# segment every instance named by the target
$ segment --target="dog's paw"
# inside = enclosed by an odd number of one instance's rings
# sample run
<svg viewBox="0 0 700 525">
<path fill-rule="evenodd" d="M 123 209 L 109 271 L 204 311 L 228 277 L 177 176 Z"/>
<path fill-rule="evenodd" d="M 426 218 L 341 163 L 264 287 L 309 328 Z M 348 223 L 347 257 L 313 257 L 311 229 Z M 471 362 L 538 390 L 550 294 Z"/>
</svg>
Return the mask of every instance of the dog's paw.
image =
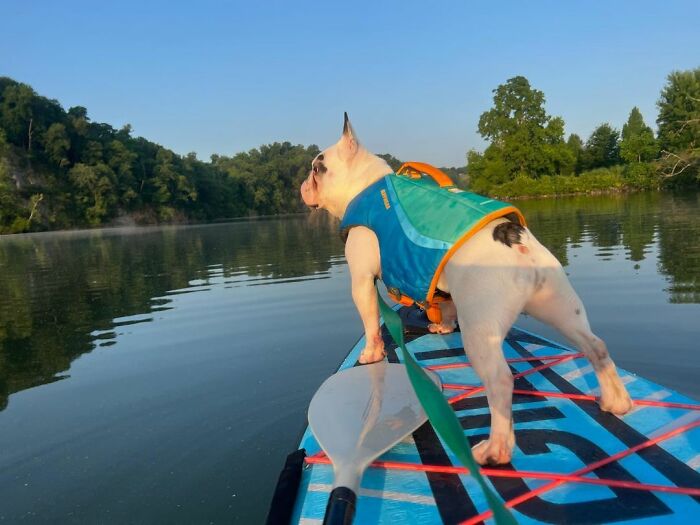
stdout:
<svg viewBox="0 0 700 525">
<path fill-rule="evenodd" d="M 493 466 L 506 464 L 510 462 L 512 457 L 512 452 L 514 445 L 514 437 L 508 438 L 497 438 L 492 436 L 488 439 L 480 442 L 472 448 L 472 453 L 476 462 L 480 465 L 488 465 Z"/>
<path fill-rule="evenodd" d="M 616 415 L 623 415 L 629 412 L 633 407 L 633 403 L 627 391 L 623 387 L 622 392 L 617 392 L 613 395 L 601 397 L 599 401 L 599 405 L 602 411 L 609 412 Z"/>
<path fill-rule="evenodd" d="M 453 323 L 432 323 L 428 325 L 428 329 L 430 333 L 447 334 L 452 333 L 455 329 L 456 325 Z"/>
<path fill-rule="evenodd" d="M 366 347 L 363 349 L 358 360 L 360 364 L 371 364 L 383 360 L 386 356 L 383 346 L 379 347 L 371 348 Z"/>
<path fill-rule="evenodd" d="M 633 403 L 626 389 L 614 367 L 611 366 L 606 369 L 600 378 L 601 392 L 599 403 L 601 410 L 612 413 L 616 415 L 623 415 L 630 411 L 633 407 Z"/>
</svg>

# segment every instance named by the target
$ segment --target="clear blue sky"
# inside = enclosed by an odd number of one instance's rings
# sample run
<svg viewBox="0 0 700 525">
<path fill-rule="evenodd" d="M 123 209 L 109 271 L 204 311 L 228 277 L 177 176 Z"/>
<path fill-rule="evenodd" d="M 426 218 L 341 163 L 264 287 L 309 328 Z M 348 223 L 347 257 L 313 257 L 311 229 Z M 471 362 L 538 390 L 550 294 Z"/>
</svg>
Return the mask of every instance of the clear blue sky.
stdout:
<svg viewBox="0 0 700 525">
<path fill-rule="evenodd" d="M 122 1 L 117 2 L 4 0 L 0 6 L 0 73 L 30 84 L 41 94 L 58 100 L 66 108 L 76 104 L 87 107 L 91 118 L 117 127 L 130 122 L 136 133 L 181 153 L 194 151 L 205 160 L 212 153 L 231 154 L 281 139 L 324 147 L 337 139 L 346 109 L 362 142 L 373 151 L 444 165 L 464 165 L 466 150 L 485 146 L 476 131 L 479 115 L 491 106 L 492 89 L 514 75 L 523 75 L 546 95 L 548 113 L 564 117 L 567 132 L 587 137 L 596 125 L 607 120 L 620 129 L 633 105 L 639 106 L 648 124 L 654 124 L 658 94 L 670 70 L 700 67 L 700 1 L 528 2 L 327 2 Z"/>
</svg>

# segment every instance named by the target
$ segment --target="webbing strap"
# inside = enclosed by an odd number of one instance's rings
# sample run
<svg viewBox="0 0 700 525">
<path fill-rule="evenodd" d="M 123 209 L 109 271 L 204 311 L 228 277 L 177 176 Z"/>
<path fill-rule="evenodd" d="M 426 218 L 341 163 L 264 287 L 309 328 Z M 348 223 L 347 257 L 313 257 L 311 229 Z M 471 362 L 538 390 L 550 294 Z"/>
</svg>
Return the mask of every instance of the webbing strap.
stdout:
<svg viewBox="0 0 700 525">
<path fill-rule="evenodd" d="M 397 313 L 386 304 L 377 289 L 377 295 L 380 311 L 387 329 L 396 343 L 402 350 L 407 373 L 418 398 L 432 426 L 440 437 L 468 470 L 481 487 L 497 525 L 513 525 L 517 524 L 516 520 L 487 484 L 479 471 L 479 467 L 473 457 L 470 447 L 455 413 L 445 399 L 441 391 L 407 350 L 404 342 L 402 321 Z"/>
</svg>

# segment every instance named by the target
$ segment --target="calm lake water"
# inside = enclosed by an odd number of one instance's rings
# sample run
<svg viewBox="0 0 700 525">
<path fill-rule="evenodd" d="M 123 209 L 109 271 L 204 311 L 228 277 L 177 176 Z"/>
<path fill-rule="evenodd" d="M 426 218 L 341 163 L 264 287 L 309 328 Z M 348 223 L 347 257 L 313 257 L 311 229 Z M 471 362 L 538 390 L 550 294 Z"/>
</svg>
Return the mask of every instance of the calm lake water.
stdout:
<svg viewBox="0 0 700 525">
<path fill-rule="evenodd" d="M 286 454 L 296 448 L 311 395 L 323 380 L 333 372 L 362 331 L 350 297 L 347 270 L 335 225 L 319 213 L 301 217 L 201 226 L 41 234 L 0 238 L 0 521 L 35 523 L 260 523 L 264 518 L 272 489 Z M 560 258 L 585 303 L 594 330 L 606 340 L 618 365 L 700 399 L 700 195 L 645 194 L 519 202 L 538 238 Z M 518 324 L 561 340 L 557 335 L 527 318 Z"/>
</svg>

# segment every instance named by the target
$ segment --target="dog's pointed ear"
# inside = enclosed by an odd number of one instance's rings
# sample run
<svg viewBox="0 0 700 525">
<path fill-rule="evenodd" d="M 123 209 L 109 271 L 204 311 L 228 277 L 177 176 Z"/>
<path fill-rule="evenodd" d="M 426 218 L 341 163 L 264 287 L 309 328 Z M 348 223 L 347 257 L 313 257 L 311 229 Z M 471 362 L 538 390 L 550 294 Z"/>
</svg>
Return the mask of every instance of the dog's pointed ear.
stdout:
<svg viewBox="0 0 700 525">
<path fill-rule="evenodd" d="M 343 135 L 348 135 L 352 137 L 354 137 L 354 131 L 353 129 L 349 118 L 347 112 L 344 112 L 344 114 Z"/>
<path fill-rule="evenodd" d="M 339 142 L 339 151 L 342 158 L 347 161 L 351 159 L 356 154 L 359 147 L 359 143 L 346 111 L 344 114 L 344 120 L 342 136 Z"/>
</svg>

